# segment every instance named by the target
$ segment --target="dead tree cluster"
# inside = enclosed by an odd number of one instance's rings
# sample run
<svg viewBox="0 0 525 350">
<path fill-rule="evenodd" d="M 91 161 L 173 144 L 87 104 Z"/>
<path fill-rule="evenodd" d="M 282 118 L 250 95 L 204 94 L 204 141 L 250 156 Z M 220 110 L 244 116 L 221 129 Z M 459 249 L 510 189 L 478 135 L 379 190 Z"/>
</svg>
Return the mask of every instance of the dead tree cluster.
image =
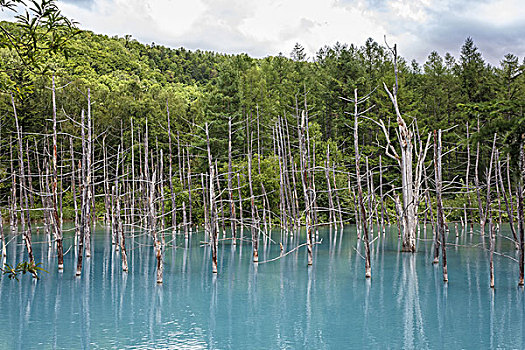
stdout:
<svg viewBox="0 0 525 350">
<path fill-rule="evenodd" d="M 173 245 L 178 235 L 187 239 L 202 226 L 205 233 L 204 245 L 210 248 L 212 273 L 218 273 L 218 249 L 220 240 L 233 245 L 251 243 L 253 263 L 259 263 L 259 245 L 282 241 L 284 237 L 304 234 L 308 265 L 312 265 L 320 226 L 328 225 L 331 231 L 342 232 L 344 224 L 355 223 L 364 254 L 366 278 L 372 277 L 370 245 L 387 232 L 386 227 L 396 223 L 404 252 L 416 252 L 419 237 L 426 236 L 428 224 L 432 229 L 435 249 L 434 262 L 442 261 L 444 282 L 448 280 L 446 256 L 447 236 L 453 226 L 457 234 L 485 234 L 488 225 L 491 287 L 494 283 L 493 266 L 494 242 L 500 235 L 503 221 L 509 221 L 514 243 L 519 252 L 520 275 L 518 283 L 523 284 L 523 183 L 511 180 L 510 158 L 502 154 L 495 134 L 487 163 L 482 165 L 482 144 L 475 142 L 474 166 L 471 151 L 472 141 L 468 125 L 465 144 L 460 146 L 442 141 L 447 132 L 439 130 L 421 136 L 415 120 L 408 123 L 398 104 L 397 72 L 393 88 L 384 87 L 395 112 L 395 129 L 384 121 L 369 117 L 371 92 L 362 98 L 355 89 L 354 96 L 342 98 L 354 107 L 347 111 L 349 124 L 353 131 L 353 150 L 349 156 L 335 144 L 312 135 L 306 93 L 303 101 L 277 118 L 267 118 L 260 108 L 236 117 L 229 116 L 207 121 L 187 120 L 170 114 L 170 104 L 167 100 L 164 120 L 151 120 L 131 117 L 120 122 L 120 129 L 109 129 L 102 124 L 93 108 L 89 89 L 82 93 L 81 109 L 73 114 L 57 98 L 57 91 L 64 95 L 71 86 L 57 87 L 54 75 L 50 83 L 52 113 L 47 117 L 45 130 L 39 133 L 24 131 L 17 113 L 17 100 L 10 95 L 12 113 L 0 123 L 1 170 L 0 229 L 1 251 L 5 260 L 11 235 L 22 235 L 29 261 L 34 262 L 33 239 L 36 232 L 56 254 L 58 270 L 64 269 L 64 255 L 71 247 L 63 245 L 71 240 L 76 256 L 76 275 L 81 276 L 84 259 L 90 259 L 94 228 L 97 223 L 107 227 L 115 250 L 119 252 L 123 271 L 128 271 L 127 249 L 139 235 L 147 234 L 156 259 L 157 283 L 163 283 L 163 256 L 167 246 Z M 359 126 L 365 122 L 376 127 L 381 139 L 382 154 L 362 154 Z M 464 174 L 458 174 L 449 168 L 444 171 L 443 164 L 459 154 L 466 161 Z M 74 222 L 73 229 L 65 230 L 64 220 Z M 434 158 L 426 159 L 434 139 Z M 522 144 L 520 160 L 521 174 L 524 168 Z M 481 229 L 475 232 L 473 223 L 477 220 Z M 454 205 L 456 198 L 461 198 L 461 206 Z"/>
</svg>

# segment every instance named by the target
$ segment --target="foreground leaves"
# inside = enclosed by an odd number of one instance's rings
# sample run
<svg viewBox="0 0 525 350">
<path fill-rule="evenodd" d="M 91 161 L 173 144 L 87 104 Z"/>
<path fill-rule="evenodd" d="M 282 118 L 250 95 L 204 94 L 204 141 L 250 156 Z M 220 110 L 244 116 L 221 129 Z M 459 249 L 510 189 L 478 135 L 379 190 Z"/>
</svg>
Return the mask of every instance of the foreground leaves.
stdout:
<svg viewBox="0 0 525 350">
<path fill-rule="evenodd" d="M 47 273 L 49 272 L 40 267 L 41 263 L 27 262 L 22 262 L 13 267 L 5 262 L 4 268 L 0 268 L 4 275 L 7 275 L 11 279 L 15 279 L 19 281 L 18 277 L 20 273 L 24 274 L 28 273 L 32 275 L 32 278 L 39 279 L 38 271 L 42 271 Z"/>
</svg>

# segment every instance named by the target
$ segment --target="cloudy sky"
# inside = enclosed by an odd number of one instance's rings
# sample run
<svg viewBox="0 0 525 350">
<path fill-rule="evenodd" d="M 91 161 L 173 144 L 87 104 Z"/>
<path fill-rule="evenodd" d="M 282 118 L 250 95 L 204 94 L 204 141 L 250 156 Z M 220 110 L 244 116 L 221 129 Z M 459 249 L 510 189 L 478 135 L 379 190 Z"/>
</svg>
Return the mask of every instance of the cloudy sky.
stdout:
<svg viewBox="0 0 525 350">
<path fill-rule="evenodd" d="M 382 44 L 386 34 L 390 43 L 397 42 L 401 56 L 424 62 L 430 51 L 436 50 L 441 54 L 450 52 L 457 57 L 460 48 L 467 36 L 471 36 L 487 61 L 497 65 L 506 53 L 514 53 L 522 59 L 525 55 L 525 0 L 256 0 L 58 0 L 63 13 L 79 22 L 81 28 L 104 34 L 122 36 L 129 33 L 139 41 L 147 43 L 153 42 L 171 47 L 182 47 L 230 53 L 244 52 L 256 57 L 263 57 L 280 53 L 288 55 L 297 41 L 304 46 L 311 57 L 323 45 L 332 45 L 337 42 L 362 45 L 369 36 Z"/>
</svg>

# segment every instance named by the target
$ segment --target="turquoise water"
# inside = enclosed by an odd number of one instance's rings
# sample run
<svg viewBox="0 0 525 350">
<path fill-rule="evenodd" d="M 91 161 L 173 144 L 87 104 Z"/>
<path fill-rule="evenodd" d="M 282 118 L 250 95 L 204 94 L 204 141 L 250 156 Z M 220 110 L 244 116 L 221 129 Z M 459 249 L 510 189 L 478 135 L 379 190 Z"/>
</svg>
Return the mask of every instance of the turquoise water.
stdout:
<svg viewBox="0 0 525 350">
<path fill-rule="evenodd" d="M 308 269 L 304 247 L 279 260 L 254 266 L 251 262 L 251 246 L 248 241 L 235 247 L 223 240 L 219 248 L 219 275 L 212 276 L 209 248 L 199 246 L 204 237 L 197 232 L 187 244 L 182 236 L 176 237 L 175 246 L 165 249 L 164 285 L 156 285 L 153 251 L 146 237 L 137 238 L 128 248 L 130 271 L 126 274 L 121 271 L 120 255 L 112 249 L 110 237 L 102 230 L 95 232 L 93 257 L 87 260 L 81 278 L 74 277 L 75 254 L 72 250 L 66 255 L 64 273 L 56 272 L 56 258 L 45 244 L 35 244 L 35 256 L 49 272 L 36 282 L 24 275 L 19 282 L 0 277 L 0 349 L 105 349 L 109 348 L 152 349 L 326 349 L 377 348 L 438 349 L 525 348 L 524 290 L 517 287 L 518 264 L 507 257 L 495 256 L 495 292 L 489 288 L 488 256 L 478 235 L 449 236 L 449 242 L 474 247 L 448 246 L 449 285 L 443 285 L 440 266 L 432 265 L 432 241 L 419 240 L 417 254 L 399 253 L 397 233 L 387 233 L 385 238 L 375 240 L 372 247 L 372 280 L 364 280 L 364 261 L 357 252 L 361 248 L 355 238 L 355 227 L 348 226 L 343 233 L 332 234 L 326 229 L 320 232 L 321 243 L 315 247 L 314 265 Z M 279 256 L 280 246 L 260 243 L 260 261 Z M 23 246 L 10 243 L 7 263 L 24 259 Z M 497 251 L 516 258 L 517 254 L 507 239 L 497 238 Z M 304 235 L 285 242 L 286 251 L 304 241 Z M 34 235 L 35 242 L 45 241 L 44 235 Z M 280 241 L 280 233 L 273 232 L 273 240 Z M 73 243 L 69 240 L 65 245 L 66 249 Z"/>
</svg>

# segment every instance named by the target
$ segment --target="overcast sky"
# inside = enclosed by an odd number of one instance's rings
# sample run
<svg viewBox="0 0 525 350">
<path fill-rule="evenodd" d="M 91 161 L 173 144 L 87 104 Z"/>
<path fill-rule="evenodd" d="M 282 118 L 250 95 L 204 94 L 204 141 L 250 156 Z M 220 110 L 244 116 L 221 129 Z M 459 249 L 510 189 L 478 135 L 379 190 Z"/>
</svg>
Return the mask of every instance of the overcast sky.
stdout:
<svg viewBox="0 0 525 350">
<path fill-rule="evenodd" d="M 59 0 L 58 4 L 65 15 L 78 21 L 80 28 L 104 34 L 121 36 L 128 34 L 145 43 L 153 42 L 171 47 L 184 47 L 190 49 L 211 50 L 224 53 L 247 53 L 258 58 L 281 53 L 288 56 L 296 41 L 304 46 L 311 58 L 320 47 L 338 42 L 361 46 L 369 36 L 383 45 L 385 34 L 390 43 L 397 43 L 401 55 L 410 60 L 415 59 L 423 63 L 430 52 L 435 49 L 443 56 L 447 51 L 458 57 L 460 48 L 467 36 L 471 36 L 487 61 L 497 66 L 506 53 L 513 53 L 522 59 L 525 55 L 525 0 L 256 0 Z"/>
</svg>

